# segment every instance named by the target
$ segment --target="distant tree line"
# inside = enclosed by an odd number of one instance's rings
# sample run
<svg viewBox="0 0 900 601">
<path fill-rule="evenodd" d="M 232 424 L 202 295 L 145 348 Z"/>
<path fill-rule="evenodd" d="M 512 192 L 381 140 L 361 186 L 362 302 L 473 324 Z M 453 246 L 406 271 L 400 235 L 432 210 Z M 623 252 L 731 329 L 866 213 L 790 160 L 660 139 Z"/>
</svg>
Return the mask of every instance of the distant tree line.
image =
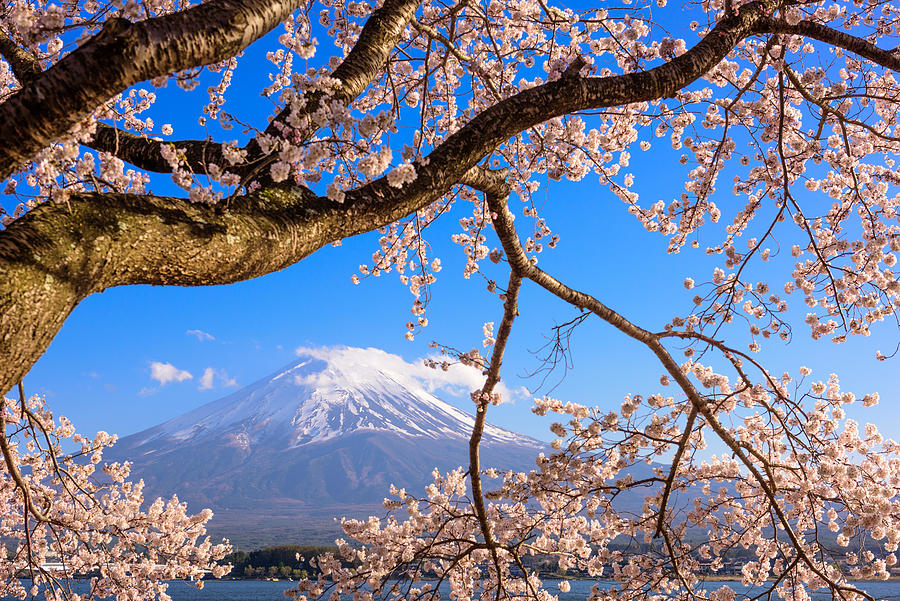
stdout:
<svg viewBox="0 0 900 601">
<path fill-rule="evenodd" d="M 310 561 L 319 555 L 328 552 L 337 553 L 337 548 L 329 546 L 289 545 L 281 545 L 248 552 L 242 551 L 236 551 L 223 558 L 222 563 L 230 563 L 233 567 L 229 577 L 253 579 L 258 578 L 306 578 L 317 571 Z"/>
<path fill-rule="evenodd" d="M 224 557 L 219 563 L 230 563 L 233 567 L 227 578 L 240 579 L 288 578 L 296 579 L 313 577 L 317 572 L 313 559 L 324 553 L 337 553 L 337 548 L 333 546 L 315 545 L 281 545 L 268 547 L 250 552 L 236 551 Z M 558 558 L 548 553 L 522 557 L 523 565 L 527 570 L 536 572 L 544 577 L 581 578 L 590 576 L 583 570 L 575 569 L 560 570 L 558 566 Z M 621 553 L 623 557 L 635 555 L 656 555 L 665 551 L 657 545 L 630 541 L 626 544 L 614 543 L 609 545 L 609 550 Z M 754 558 L 752 549 L 731 548 L 724 555 L 726 563 L 746 561 Z M 716 571 L 722 575 L 735 574 L 734 568 L 726 565 Z M 607 577 L 612 571 L 612 562 L 603 571 Z M 835 566 L 844 556 L 838 552 L 835 556 Z M 701 567 L 700 574 L 710 574 L 708 568 Z M 873 545 L 869 550 L 878 555 L 879 549 Z M 395 577 L 402 578 L 403 574 L 399 573 Z"/>
</svg>

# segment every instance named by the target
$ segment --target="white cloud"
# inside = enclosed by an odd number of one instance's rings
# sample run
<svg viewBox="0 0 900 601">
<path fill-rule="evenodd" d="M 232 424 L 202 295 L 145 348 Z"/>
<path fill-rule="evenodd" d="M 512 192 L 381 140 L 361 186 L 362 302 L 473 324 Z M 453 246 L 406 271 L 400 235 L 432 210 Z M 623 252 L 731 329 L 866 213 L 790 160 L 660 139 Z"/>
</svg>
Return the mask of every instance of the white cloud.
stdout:
<svg viewBox="0 0 900 601">
<path fill-rule="evenodd" d="M 199 383 L 198 390 L 208 390 L 214 388 L 214 380 L 218 379 L 221 387 L 236 387 L 237 383 L 236 379 L 230 378 L 225 370 L 217 370 L 212 367 L 207 367 L 200 378 Z"/>
<path fill-rule="evenodd" d="M 202 375 L 199 380 L 200 384 L 198 388 L 200 390 L 207 390 L 213 388 L 213 379 L 215 374 L 215 370 L 211 367 L 207 367 L 204 371 Z"/>
<path fill-rule="evenodd" d="M 485 378 L 480 369 L 456 363 L 449 366 L 447 370 L 433 369 L 425 365 L 424 359 L 419 359 L 411 363 L 398 356 L 376 348 L 334 347 L 300 347 L 296 349 L 297 355 L 306 355 L 325 361 L 331 365 L 341 367 L 340 378 L 352 377 L 354 366 L 373 368 L 389 374 L 399 382 L 407 386 L 422 387 L 429 392 L 444 391 L 455 396 L 465 396 L 483 386 Z M 521 388 L 513 392 L 500 382 L 495 390 L 500 393 L 504 402 L 508 402 L 521 394 Z M 320 384 L 337 375 L 326 370 L 312 376 Z M 432 358 L 439 363 L 449 358 L 434 355 Z"/>
<path fill-rule="evenodd" d="M 203 341 L 211 341 L 215 340 L 215 337 L 208 333 L 199 329 L 191 329 L 186 331 L 187 335 L 195 336 L 198 340 Z"/>
<path fill-rule="evenodd" d="M 192 379 L 193 375 L 188 371 L 179 369 L 170 363 L 164 363 L 155 361 L 151 363 L 151 378 L 158 381 L 162 385 L 172 382 L 181 382 L 187 380 Z"/>
</svg>

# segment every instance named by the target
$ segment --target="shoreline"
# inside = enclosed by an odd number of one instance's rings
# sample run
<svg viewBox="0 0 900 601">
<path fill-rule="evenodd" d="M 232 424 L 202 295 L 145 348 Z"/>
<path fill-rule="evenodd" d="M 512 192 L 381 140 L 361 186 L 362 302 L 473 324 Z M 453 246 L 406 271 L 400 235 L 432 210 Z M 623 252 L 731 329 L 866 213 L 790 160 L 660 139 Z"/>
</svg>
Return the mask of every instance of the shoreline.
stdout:
<svg viewBox="0 0 900 601">
<path fill-rule="evenodd" d="M 616 583 L 616 581 L 606 578 L 594 578 L 582 576 L 574 576 L 568 577 L 555 574 L 551 575 L 538 574 L 542 581 L 547 582 L 561 581 L 598 582 Z M 231 578 L 226 577 L 216 579 L 214 578 L 205 579 L 207 582 L 212 581 L 224 582 L 231 581 L 264 582 L 268 581 L 273 582 L 297 582 L 297 579 L 279 578 Z M 706 582 L 731 582 L 736 583 L 741 586 L 745 586 L 740 579 L 733 576 L 725 575 L 707 575 L 699 581 L 702 584 Z M 900 576 L 893 576 L 885 580 L 881 579 L 857 580 L 849 580 L 848 583 L 865 583 L 896 582 L 900 581 Z M 436 580 L 438 578 L 420 578 L 420 581 L 426 582 Z M 771 582 L 775 579 L 767 579 L 766 582 Z M 176 582 L 180 580 L 173 580 L 172 582 Z"/>
</svg>

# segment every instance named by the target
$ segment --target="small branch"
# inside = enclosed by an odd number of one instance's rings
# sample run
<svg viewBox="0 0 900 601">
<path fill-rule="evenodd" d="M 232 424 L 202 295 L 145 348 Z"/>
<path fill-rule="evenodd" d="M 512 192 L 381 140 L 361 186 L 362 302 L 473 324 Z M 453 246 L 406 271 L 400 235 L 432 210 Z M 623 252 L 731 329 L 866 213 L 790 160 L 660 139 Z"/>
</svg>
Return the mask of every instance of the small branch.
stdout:
<svg viewBox="0 0 900 601">
<path fill-rule="evenodd" d="M 689 439 L 692 432 L 697 413 L 696 407 L 692 407 L 685 425 L 685 429 L 681 439 L 678 444 L 677 450 L 672 462 L 668 476 L 666 480 L 662 498 L 660 503 L 656 529 L 654 537 L 664 533 L 665 512 L 680 462 L 686 448 Z"/>
<path fill-rule="evenodd" d="M 886 141 L 895 142 L 900 142 L 900 137 L 891 136 L 877 130 L 872 126 L 863 122 L 846 117 L 844 114 L 830 106 L 826 101 L 815 98 L 803 84 L 792 69 L 786 63 L 783 67 L 784 74 L 788 79 L 792 85 L 806 101 L 820 108 L 822 115 L 818 129 L 819 131 L 823 128 L 829 114 L 834 116 L 836 119 L 866 130 L 876 136 Z"/>
<path fill-rule="evenodd" d="M 710 404 L 699 392 L 662 343 L 660 337 L 640 327 L 591 296 L 569 287 L 532 264 L 525 254 L 513 225 L 513 218 L 503 197 L 488 195 L 488 202 L 495 214 L 494 225 L 512 267 L 520 276 L 531 280 L 561 299 L 580 308 L 588 309 L 606 322 L 650 349 L 682 390 L 695 410 L 702 416 L 719 438 L 746 468 L 761 490 L 795 550 L 809 569 L 836 590 L 849 592 L 860 595 L 872 601 L 873 597 L 851 585 L 835 583 L 807 553 L 777 498 L 778 488 L 770 478 L 763 475 L 756 463 L 748 455 L 746 446 L 739 441 L 722 425 Z M 754 454 L 768 472 L 769 465 L 765 458 Z"/>
<path fill-rule="evenodd" d="M 481 75 L 486 87 L 498 101 L 503 98 L 492 81 L 484 71 L 479 67 L 479 62 L 458 49 L 453 43 L 437 30 L 430 26 L 413 19 L 412 22 L 413 26 L 429 37 L 441 43 L 447 50 L 451 54 L 461 63 L 468 64 L 473 71 Z"/>
<path fill-rule="evenodd" d="M 7 469 L 9 473 L 23 497 L 24 509 L 26 515 L 30 513 L 35 519 L 41 522 L 51 522 L 51 519 L 38 509 L 34 504 L 28 485 L 25 481 L 17 464 L 13 457 L 9 442 L 6 436 L 6 417 L 5 398 L 0 397 L 0 447 Z"/>
<path fill-rule="evenodd" d="M 521 278 L 515 273 L 511 271 L 504 304 L 504 314 L 497 335 L 485 383 L 478 395 L 475 422 L 469 444 L 469 473 L 476 516 L 483 536 L 497 571 L 498 585 L 497 596 L 499 600 L 502 583 L 502 569 L 491 527 L 484 503 L 480 468 L 479 447 L 486 419 L 487 408 L 490 404 L 495 386 L 500 380 L 500 373 L 503 357 L 513 321 L 518 313 L 517 308 L 518 294 L 521 284 Z"/>
</svg>

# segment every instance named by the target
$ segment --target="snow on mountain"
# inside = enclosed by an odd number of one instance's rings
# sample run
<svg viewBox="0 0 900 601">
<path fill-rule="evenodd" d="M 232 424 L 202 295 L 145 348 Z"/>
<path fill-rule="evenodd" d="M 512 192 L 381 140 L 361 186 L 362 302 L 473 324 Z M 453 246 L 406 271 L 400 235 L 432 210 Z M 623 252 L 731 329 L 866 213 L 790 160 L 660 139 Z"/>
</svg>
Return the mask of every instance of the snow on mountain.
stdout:
<svg viewBox="0 0 900 601">
<path fill-rule="evenodd" d="M 121 439 L 103 459 L 133 461 L 132 476 L 146 481 L 146 497 L 179 495 L 195 511 L 208 506 L 216 513 L 211 530 L 243 544 L 323 541 L 338 533 L 332 518 L 343 515 L 361 517 L 384 513 L 381 504 L 392 485 L 420 492 L 432 481 L 432 470 L 447 471 L 468 463 L 468 442 L 474 417 L 435 396 L 448 388 L 468 392 L 480 386 L 484 377 L 476 370 L 457 366 L 447 372 L 433 370 L 376 349 L 333 348 L 304 350 L 297 362 L 230 395 L 151 428 Z M 482 465 L 504 469 L 529 470 L 546 443 L 488 424 L 482 440 Z"/>
<path fill-rule="evenodd" d="M 396 364 L 392 365 L 382 359 L 393 356 L 374 349 L 317 349 L 301 356 L 298 362 L 233 394 L 168 421 L 148 431 L 139 446 L 160 438 L 176 441 L 196 441 L 209 437 L 227 437 L 236 445 L 251 445 L 260 442 L 272 447 L 291 448 L 332 439 L 362 430 L 383 431 L 414 438 L 468 438 L 475 421 L 472 416 L 443 401 L 427 390 L 427 385 Z M 484 432 L 484 444 L 501 443 L 529 446 L 541 446 L 540 442 L 520 434 L 488 424 Z"/>
</svg>

